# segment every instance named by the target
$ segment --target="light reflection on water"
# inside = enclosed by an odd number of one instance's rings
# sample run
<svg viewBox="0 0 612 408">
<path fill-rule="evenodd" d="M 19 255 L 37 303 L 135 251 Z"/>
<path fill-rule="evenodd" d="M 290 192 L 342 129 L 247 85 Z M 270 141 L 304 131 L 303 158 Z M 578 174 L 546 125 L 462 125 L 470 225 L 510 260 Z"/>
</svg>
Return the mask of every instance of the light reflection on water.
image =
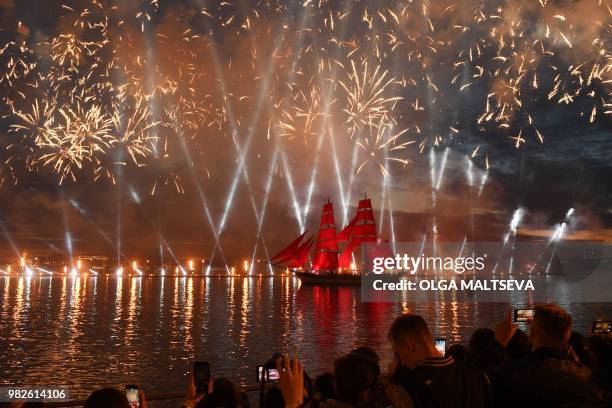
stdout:
<svg viewBox="0 0 612 408">
<path fill-rule="evenodd" d="M 137 382 L 148 393 L 179 391 L 185 389 L 186 373 L 194 359 L 210 361 L 213 377 L 226 376 L 242 384 L 254 384 L 255 366 L 264 362 L 275 351 L 298 353 L 310 373 L 319 373 L 332 367 L 334 359 L 358 345 L 368 345 L 379 351 L 385 365 L 390 355 L 386 335 L 390 323 L 400 312 L 409 311 L 423 315 L 430 323 L 435 336 L 448 338 L 450 343 L 467 340 L 474 328 L 494 325 L 507 309 L 508 305 L 496 303 L 464 303 L 453 301 L 452 295 L 442 294 L 439 301 L 415 304 L 407 301 L 400 304 L 360 302 L 359 287 L 334 287 L 300 286 L 296 279 L 263 277 L 203 278 L 181 277 L 152 278 L 142 277 L 52 278 L 51 277 L 0 277 L 0 385 L 68 385 L 73 397 L 85 397 L 93 388 Z M 592 320 L 609 310 L 610 304 L 565 304 L 573 314 L 578 330 L 587 331 Z"/>
</svg>

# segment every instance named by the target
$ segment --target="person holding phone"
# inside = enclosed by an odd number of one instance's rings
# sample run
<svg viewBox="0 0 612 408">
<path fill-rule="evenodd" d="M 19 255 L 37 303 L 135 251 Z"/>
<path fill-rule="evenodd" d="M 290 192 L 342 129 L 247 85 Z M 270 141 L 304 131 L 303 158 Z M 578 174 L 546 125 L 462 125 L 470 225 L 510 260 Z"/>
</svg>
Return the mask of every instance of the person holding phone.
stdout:
<svg viewBox="0 0 612 408">
<path fill-rule="evenodd" d="M 526 359 L 510 360 L 491 374 L 495 406 L 504 407 L 531 406 L 585 406 L 596 405 L 601 398 L 601 392 L 593 383 L 591 370 L 576 360 L 569 343 L 573 324 L 571 316 L 562 308 L 553 304 L 543 304 L 535 307 L 532 320 L 529 326 L 529 339 L 533 349 Z M 517 329 L 511 318 L 510 310 L 506 316 L 495 328 L 495 346 L 507 355 L 507 347 Z"/>
<path fill-rule="evenodd" d="M 450 356 L 446 357 L 437 349 L 426 321 L 420 316 L 408 313 L 400 316 L 392 323 L 388 333 L 388 337 L 397 360 L 391 378 L 392 382 L 403 387 L 417 407 L 441 406 L 446 407 L 470 407 L 477 408 L 487 406 L 490 392 L 487 378 L 479 369 L 458 363 Z M 387 394 L 391 399 L 394 396 Z"/>
<path fill-rule="evenodd" d="M 275 368 L 270 368 L 263 365 L 257 365 L 256 368 L 256 382 L 265 382 L 263 383 L 272 382 L 277 382 L 279 379 L 279 371 Z"/>
<path fill-rule="evenodd" d="M 444 338 L 436 338 L 435 341 L 435 347 L 442 356 L 445 356 L 446 352 L 446 339 Z"/>
<path fill-rule="evenodd" d="M 207 395 L 213 393 L 213 380 L 210 374 L 210 367 L 208 362 L 194 362 L 192 373 L 189 377 L 188 382 L 186 395 L 180 408 L 193 408 Z"/>
<path fill-rule="evenodd" d="M 297 357 L 294 357 L 292 361 L 288 355 L 285 355 L 276 359 L 276 369 L 279 375 L 277 386 L 281 391 L 286 408 L 297 408 L 301 406 L 304 400 L 304 371 L 302 366 Z"/>
<path fill-rule="evenodd" d="M 186 394 L 182 404 L 179 408 L 194 408 L 198 403 L 206 394 L 197 394 L 196 389 L 193 373 L 189 376 Z"/>
<path fill-rule="evenodd" d="M 196 361 L 193 365 L 193 372 L 194 384 L 196 388 L 196 394 L 203 394 L 207 393 L 211 381 L 210 374 L 210 367 L 208 362 Z"/>
</svg>

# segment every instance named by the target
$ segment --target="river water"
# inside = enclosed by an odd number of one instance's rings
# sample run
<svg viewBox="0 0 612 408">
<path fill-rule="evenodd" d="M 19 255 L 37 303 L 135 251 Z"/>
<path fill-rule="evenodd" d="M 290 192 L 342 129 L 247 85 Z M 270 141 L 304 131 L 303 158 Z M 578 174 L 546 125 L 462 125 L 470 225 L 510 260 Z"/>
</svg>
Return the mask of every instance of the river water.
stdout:
<svg viewBox="0 0 612 408">
<path fill-rule="evenodd" d="M 0 277 L 0 382 L 2 386 L 61 385 L 69 387 L 71 398 L 86 397 L 94 388 L 136 383 L 149 394 L 184 390 L 187 379 L 186 375 L 194 360 L 209 361 L 213 377 L 225 376 L 243 385 L 255 384 L 255 366 L 264 362 L 276 351 L 298 354 L 310 374 L 318 374 L 333 367 L 333 359 L 360 345 L 367 345 L 378 351 L 384 363 L 389 361 L 390 351 L 386 336 L 391 320 L 404 311 L 416 312 L 426 318 L 435 336 L 448 338 L 448 343 L 466 342 L 475 328 L 494 325 L 511 305 L 499 303 L 472 303 L 443 300 L 418 303 L 365 303 L 360 301 L 359 287 L 322 287 L 301 285 L 297 279 L 276 277 L 167 277 L 163 278 L 145 277 L 21 277 Z M 587 332 L 593 320 L 610 311 L 610 304 L 573 303 L 564 305 L 573 315 L 577 330 Z"/>
</svg>

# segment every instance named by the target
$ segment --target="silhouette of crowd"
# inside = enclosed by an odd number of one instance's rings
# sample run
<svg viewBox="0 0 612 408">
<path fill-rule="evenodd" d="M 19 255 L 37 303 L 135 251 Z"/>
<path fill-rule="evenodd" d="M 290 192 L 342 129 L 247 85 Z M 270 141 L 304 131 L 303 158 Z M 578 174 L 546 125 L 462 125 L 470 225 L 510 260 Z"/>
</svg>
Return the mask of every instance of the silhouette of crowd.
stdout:
<svg viewBox="0 0 612 408">
<path fill-rule="evenodd" d="M 311 380 L 297 357 L 275 355 L 262 369 L 259 400 L 251 403 L 245 393 L 223 378 L 211 379 L 207 390 L 197 393 L 192 376 L 181 407 L 228 408 L 258 406 L 266 408 L 295 408 L 396 407 L 400 408 L 421 407 L 562 407 L 611 406 L 612 344 L 609 334 L 584 336 L 572 330 L 572 318 L 563 308 L 552 304 L 537 305 L 527 333 L 517 328 L 510 313 L 492 329 L 486 328 L 477 329 L 472 335 L 467 346 L 456 344 L 449 347 L 444 355 L 437 349 L 426 321 L 416 314 L 405 314 L 397 317 L 388 331 L 388 338 L 394 353 L 392 363 L 387 367 L 381 368 L 378 354 L 369 347 L 360 347 L 335 360 L 333 372 L 323 373 Z M 93 392 L 85 404 L 85 408 L 126 408 L 130 407 L 124 392 L 109 388 Z M 266 373 L 269 368 L 277 370 L 278 378 L 266 379 Z M 146 407 L 145 396 L 141 394 L 141 407 Z"/>
</svg>

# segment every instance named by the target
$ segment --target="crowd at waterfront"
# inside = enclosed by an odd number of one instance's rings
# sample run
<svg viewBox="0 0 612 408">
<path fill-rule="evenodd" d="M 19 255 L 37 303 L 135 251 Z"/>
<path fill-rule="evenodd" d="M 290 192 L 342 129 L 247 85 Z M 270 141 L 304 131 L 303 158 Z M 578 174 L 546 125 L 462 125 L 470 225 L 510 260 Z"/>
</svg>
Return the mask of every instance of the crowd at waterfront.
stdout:
<svg viewBox="0 0 612 408">
<path fill-rule="evenodd" d="M 612 402 L 612 340 L 609 335 L 582 335 L 572 330 L 572 318 L 566 311 L 554 304 L 536 306 L 528 332 L 521 331 L 512 321 L 510 313 L 492 329 L 486 328 L 477 329 L 472 335 L 467 346 L 456 344 L 449 347 L 444 355 L 437 349 L 426 321 L 416 314 L 405 314 L 397 317 L 389 329 L 388 336 L 394 355 L 392 364 L 381 368 L 377 352 L 369 347 L 360 347 L 335 360 L 333 372 L 323 373 L 313 378 L 309 376 L 297 357 L 274 355 L 261 370 L 277 369 L 279 378 L 273 381 L 262 378 L 258 405 L 267 408 L 300 407 L 319 408 L 372 407 L 491 407 L 562 406 L 566 407 L 609 406 Z M 192 376 L 184 400 L 178 405 L 183 407 L 228 408 L 247 408 L 255 402 L 227 378 L 213 378 L 208 383 L 208 389 L 197 391 Z M 131 407 L 124 391 L 112 388 L 94 391 L 85 402 L 85 408 L 127 408 Z M 146 408 L 146 395 L 140 390 L 140 406 Z"/>
</svg>

